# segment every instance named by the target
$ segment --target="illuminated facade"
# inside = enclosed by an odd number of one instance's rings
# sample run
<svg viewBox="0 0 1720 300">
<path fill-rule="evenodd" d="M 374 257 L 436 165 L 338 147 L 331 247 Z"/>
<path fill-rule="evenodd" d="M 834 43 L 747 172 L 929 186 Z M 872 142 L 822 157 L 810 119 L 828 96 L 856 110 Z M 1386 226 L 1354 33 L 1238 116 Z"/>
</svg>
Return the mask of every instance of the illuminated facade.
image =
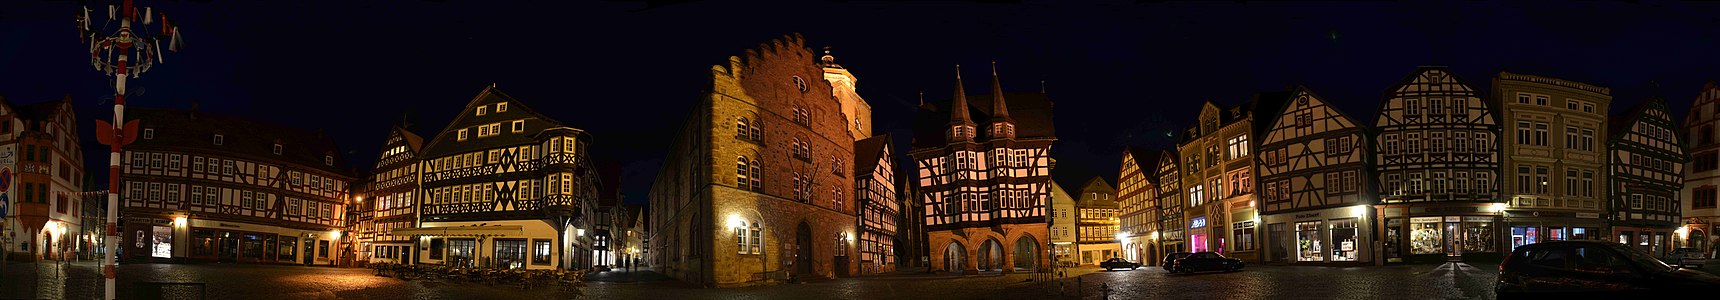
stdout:
<svg viewBox="0 0 1720 300">
<path fill-rule="evenodd" d="M 1079 263 L 1076 243 L 1078 233 L 1076 225 L 1076 201 L 1058 184 L 1053 180 L 1051 198 L 1051 213 L 1049 229 L 1050 242 L 1053 246 L 1054 262 L 1060 265 L 1071 266 Z"/>
<path fill-rule="evenodd" d="M 355 179 L 331 138 L 327 135 L 194 110 L 152 109 L 128 109 L 128 117 L 139 120 L 142 134 L 123 154 L 126 163 L 120 176 L 122 212 L 122 252 L 127 260 L 183 260 L 334 265 L 349 250 L 341 244 L 350 190 L 347 184 Z"/>
<path fill-rule="evenodd" d="M 1387 262 L 1423 261 L 1440 262 L 1465 256 L 1497 256 L 1508 252 L 1510 248 L 1501 247 L 1499 209 L 1505 203 L 1499 191 L 1500 167 L 1500 127 L 1493 107 L 1471 86 L 1444 67 L 1421 67 L 1387 91 L 1376 119 L 1372 154 L 1377 165 L 1375 180 L 1380 183 L 1380 198 L 1382 255 Z M 1539 233 L 1537 228 L 1512 235 L 1518 246 L 1526 238 L 1533 238 Z"/>
<path fill-rule="evenodd" d="M 1111 258 L 1121 256 L 1119 232 L 1120 226 L 1119 216 L 1120 210 L 1116 196 L 1116 190 L 1099 177 L 1095 177 L 1082 186 L 1080 195 L 1075 205 L 1076 211 L 1076 227 L 1078 234 L 1077 250 L 1080 254 L 1080 262 L 1084 265 L 1094 265 Z"/>
<path fill-rule="evenodd" d="M 1683 187 L 1683 178 L 1686 156 L 1677 133 L 1677 128 L 1663 100 L 1656 98 L 1645 101 L 1609 122 L 1607 147 L 1608 155 L 1608 213 L 1606 217 L 1611 223 L 1611 230 L 1619 242 L 1660 257 L 1672 250 L 1672 242 L 1679 238 L 1676 232 L 1682 220 L 1682 200 L 1677 191 Z"/>
<path fill-rule="evenodd" d="M 1156 194 L 1158 206 L 1158 230 L 1156 234 L 1161 253 L 1165 254 L 1188 251 L 1184 237 L 1187 226 L 1185 222 L 1185 198 L 1183 194 L 1182 175 L 1180 171 L 1181 166 L 1178 152 L 1170 150 L 1157 151 L 1159 158 L 1151 174 L 1157 178 L 1157 190 Z M 1163 255 L 1153 258 L 1157 262 Z"/>
<path fill-rule="evenodd" d="M 418 154 L 420 178 L 416 228 L 393 229 L 392 236 L 417 236 L 417 263 L 511 269 L 583 268 L 590 266 L 592 219 L 594 213 L 599 183 L 588 154 L 592 137 L 582 130 L 568 127 L 533 110 L 522 102 L 491 85 L 479 92 L 455 117 L 453 121 L 431 139 Z"/>
<path fill-rule="evenodd" d="M 1503 126 L 1501 191 L 1508 201 L 1503 213 L 1505 228 L 1514 237 L 1523 231 L 1525 238 L 1512 244 L 1562 240 L 1612 240 L 1607 233 L 1605 190 L 1610 181 L 1606 178 L 1604 138 L 1610 101 L 1610 89 L 1557 78 L 1501 72 L 1493 80 L 1493 104 L 1497 106 Z M 1527 236 L 1530 231 L 1536 232 L 1533 239 Z"/>
<path fill-rule="evenodd" d="M 1287 92 L 1263 93 L 1255 100 L 1282 109 L 1262 111 L 1262 136 L 1259 147 L 1260 177 L 1262 196 L 1259 205 L 1262 214 L 1257 221 L 1266 225 L 1267 261 L 1296 263 L 1351 262 L 1370 262 L 1374 260 L 1372 214 L 1376 200 L 1372 179 L 1372 157 L 1367 155 L 1368 137 L 1362 125 L 1305 88 L 1297 87 Z"/>
<path fill-rule="evenodd" d="M 1256 219 L 1258 215 L 1254 205 L 1256 198 L 1254 185 L 1256 164 L 1253 158 L 1254 149 L 1256 114 L 1261 105 L 1260 101 L 1249 101 L 1225 110 L 1208 101 L 1198 114 L 1196 126 L 1187 130 L 1178 148 L 1181 176 L 1183 222 L 1180 226 L 1184 231 L 1179 238 L 1185 239 L 1183 252 L 1217 252 L 1226 256 L 1252 261 L 1260 261 Z"/>
<path fill-rule="evenodd" d="M 413 228 L 417 226 L 417 206 L 415 200 L 419 191 L 419 178 L 417 153 L 424 147 L 422 138 L 403 127 L 393 126 L 389 132 L 373 168 L 356 193 L 353 202 L 354 229 L 350 230 L 357 246 L 357 261 L 397 263 L 411 263 L 419 253 L 412 236 L 393 235 L 392 230 L 402 228 Z"/>
<path fill-rule="evenodd" d="M 0 260 L 12 255 L 24 256 L 24 260 L 57 259 L 65 252 L 76 253 L 96 247 L 85 231 L 100 233 L 99 228 L 86 228 L 100 223 L 84 224 L 84 204 L 79 194 L 85 189 L 83 160 L 76 115 L 69 97 L 15 108 L 0 97 L 0 172 L 6 186 L 0 186 L 0 206 L 6 206 L 5 215 L 0 215 L 10 242 L 0 246 Z"/>
<path fill-rule="evenodd" d="M 1047 203 L 1051 196 L 1050 174 L 1053 163 L 1048 154 L 1055 137 L 1051 117 L 1052 102 L 1042 93 L 1003 93 L 994 65 L 991 95 L 969 98 L 963 90 L 959 68 L 954 95 L 949 108 L 941 110 L 924 104 L 915 125 L 912 155 L 915 165 L 916 196 L 924 207 L 925 226 L 932 270 L 970 274 L 986 271 L 1016 272 L 1048 267 L 1049 260 L 1044 252 L 1047 235 Z M 986 118 L 986 124 L 976 123 L 975 115 Z"/>
<path fill-rule="evenodd" d="M 1117 200 L 1120 204 L 1119 219 L 1120 224 L 1119 237 L 1124 258 L 1147 265 L 1156 265 L 1159 260 L 1159 247 L 1157 243 L 1158 219 L 1160 212 L 1158 204 L 1158 178 L 1153 171 L 1157 164 L 1159 153 L 1137 148 L 1129 148 L 1124 151 L 1118 178 Z"/>
<path fill-rule="evenodd" d="M 1682 201 L 1678 203 L 1682 212 L 1682 232 L 1676 242 L 1677 246 L 1697 248 L 1715 258 L 1717 236 L 1715 230 L 1720 228 L 1713 225 L 1720 222 L 1720 209 L 1715 205 L 1720 196 L 1720 165 L 1720 140 L 1715 128 L 1720 125 L 1720 84 L 1711 81 L 1705 84 L 1693 102 L 1679 133 L 1685 135 L 1682 141 L 1690 160 L 1690 166 L 1684 169 L 1683 186 L 1680 192 Z"/>
<path fill-rule="evenodd" d="M 650 249 L 657 272 L 692 284 L 723 287 L 778 282 L 789 278 L 834 277 L 857 274 L 858 267 L 856 203 L 853 168 L 855 136 L 839 95 L 851 93 L 852 84 L 836 85 L 826 79 L 835 58 L 819 58 L 805 46 L 803 38 L 797 34 L 778 38 L 711 68 L 711 85 L 681 127 L 650 190 Z M 864 126 L 871 120 L 856 120 Z"/>
<path fill-rule="evenodd" d="M 872 274 L 895 271 L 898 265 L 898 258 L 896 251 L 898 225 L 903 217 L 896 184 L 894 151 L 890 151 L 891 139 L 887 136 L 877 136 L 856 142 L 855 171 L 855 203 L 858 207 L 857 214 L 860 231 L 859 239 L 861 274 Z"/>
</svg>

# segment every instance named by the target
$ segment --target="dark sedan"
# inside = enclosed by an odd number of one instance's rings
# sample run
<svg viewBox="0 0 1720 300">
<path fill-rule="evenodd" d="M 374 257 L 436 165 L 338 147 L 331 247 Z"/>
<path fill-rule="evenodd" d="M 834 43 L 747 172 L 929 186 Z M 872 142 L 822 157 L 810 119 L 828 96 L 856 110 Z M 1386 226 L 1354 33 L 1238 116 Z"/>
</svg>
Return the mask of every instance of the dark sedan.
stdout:
<svg viewBox="0 0 1720 300">
<path fill-rule="evenodd" d="M 1126 269 L 1133 270 L 1141 266 L 1139 263 L 1131 262 L 1122 258 L 1113 258 L 1102 262 L 1101 261 L 1100 266 L 1108 271 L 1115 269 Z"/>
<path fill-rule="evenodd" d="M 1198 252 L 1179 259 L 1174 260 L 1171 265 L 1167 266 L 1172 272 L 1191 273 L 1202 271 L 1218 271 L 1231 272 L 1240 270 L 1244 267 L 1244 263 L 1239 259 L 1225 257 L 1217 253 L 1211 252 Z"/>
<path fill-rule="evenodd" d="M 1167 254 L 1162 260 L 1160 265 L 1167 271 L 1176 271 L 1172 269 L 1175 260 L 1183 258 L 1193 254 L 1188 252 L 1176 252 Z"/>
<path fill-rule="evenodd" d="M 1495 289 L 1499 298 L 1543 298 L 1558 295 L 1579 295 L 1583 297 L 1610 296 L 1630 297 L 1686 295 L 1698 291 L 1710 291 L 1720 287 L 1720 277 L 1694 270 L 1672 267 L 1644 252 L 1616 243 L 1597 241 L 1557 241 L 1520 246 L 1502 261 Z"/>
</svg>

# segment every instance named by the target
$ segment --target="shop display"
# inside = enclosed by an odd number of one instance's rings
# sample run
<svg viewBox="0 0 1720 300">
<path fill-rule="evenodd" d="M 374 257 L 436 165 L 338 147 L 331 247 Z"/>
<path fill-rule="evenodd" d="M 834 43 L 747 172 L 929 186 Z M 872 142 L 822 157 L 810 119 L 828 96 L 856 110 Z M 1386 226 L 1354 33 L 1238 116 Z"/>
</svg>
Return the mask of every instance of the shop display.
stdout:
<svg viewBox="0 0 1720 300">
<path fill-rule="evenodd" d="M 1429 221 L 1424 221 L 1420 218 L 1412 219 L 1411 228 L 1411 254 L 1443 254 L 1443 241 L 1441 229 L 1438 217 L 1434 217 Z"/>
<path fill-rule="evenodd" d="M 1298 248 L 1298 261 L 1321 261 L 1323 252 L 1321 243 L 1319 226 L 1321 222 L 1317 221 L 1311 222 L 1300 222 L 1296 223 L 1296 232 Z"/>
<path fill-rule="evenodd" d="M 1338 247 L 1332 252 L 1332 261 L 1357 261 L 1360 250 L 1358 246 L 1357 228 L 1357 223 L 1355 219 L 1344 219 L 1342 220 L 1334 220 L 1332 224 L 1332 240 Z"/>
</svg>

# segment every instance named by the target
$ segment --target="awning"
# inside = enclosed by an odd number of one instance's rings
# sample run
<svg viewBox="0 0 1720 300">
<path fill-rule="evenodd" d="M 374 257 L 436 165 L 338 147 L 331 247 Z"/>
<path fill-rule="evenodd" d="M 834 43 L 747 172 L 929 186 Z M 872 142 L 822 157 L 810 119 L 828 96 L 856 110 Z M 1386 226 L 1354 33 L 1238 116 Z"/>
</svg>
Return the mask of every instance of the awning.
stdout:
<svg viewBox="0 0 1720 300">
<path fill-rule="evenodd" d="M 522 226 L 516 225 L 492 225 L 488 226 L 464 226 L 442 227 L 402 228 L 393 230 L 389 235 L 398 236 L 430 236 L 463 237 L 514 236 L 518 236 L 523 235 Z"/>
</svg>

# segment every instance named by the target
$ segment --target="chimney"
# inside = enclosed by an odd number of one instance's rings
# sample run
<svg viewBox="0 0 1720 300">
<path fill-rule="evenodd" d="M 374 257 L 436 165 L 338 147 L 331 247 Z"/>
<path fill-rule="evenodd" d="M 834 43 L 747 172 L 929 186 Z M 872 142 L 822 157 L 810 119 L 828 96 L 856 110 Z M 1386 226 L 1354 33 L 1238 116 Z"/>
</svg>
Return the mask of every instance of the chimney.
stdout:
<svg viewBox="0 0 1720 300">
<path fill-rule="evenodd" d="M 192 100 L 192 102 L 188 114 L 190 119 L 194 120 L 197 119 L 197 115 L 200 105 L 200 101 L 196 100 Z"/>
</svg>

